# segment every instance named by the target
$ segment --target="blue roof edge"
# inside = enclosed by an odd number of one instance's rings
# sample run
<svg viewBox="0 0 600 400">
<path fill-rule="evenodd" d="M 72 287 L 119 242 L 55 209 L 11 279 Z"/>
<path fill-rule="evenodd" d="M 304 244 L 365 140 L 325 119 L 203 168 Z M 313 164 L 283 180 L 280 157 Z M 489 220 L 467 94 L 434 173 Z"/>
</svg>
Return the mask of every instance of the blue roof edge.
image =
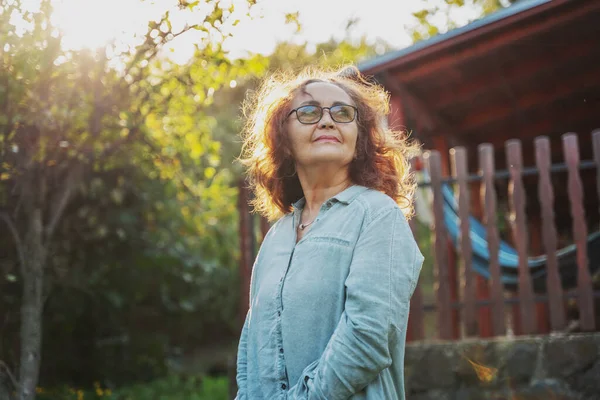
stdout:
<svg viewBox="0 0 600 400">
<path fill-rule="evenodd" d="M 398 50 L 392 51 L 375 58 L 357 64 L 359 71 L 364 72 L 402 57 L 432 46 L 450 39 L 480 28 L 527 10 L 549 3 L 553 2 L 553 0 L 526 0 L 512 5 L 470 23 L 464 26 L 416 43 L 407 47 Z"/>
</svg>

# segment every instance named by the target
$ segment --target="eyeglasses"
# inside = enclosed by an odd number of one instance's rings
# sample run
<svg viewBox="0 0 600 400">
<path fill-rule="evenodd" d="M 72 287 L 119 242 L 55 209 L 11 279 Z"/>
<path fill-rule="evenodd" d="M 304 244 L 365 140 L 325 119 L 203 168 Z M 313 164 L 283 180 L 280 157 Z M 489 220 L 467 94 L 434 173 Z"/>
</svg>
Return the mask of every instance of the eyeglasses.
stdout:
<svg viewBox="0 0 600 400">
<path fill-rule="evenodd" d="M 324 110 L 328 110 L 332 120 L 338 123 L 350 123 L 357 117 L 358 111 L 356 107 L 349 105 L 342 104 L 329 107 L 322 107 L 315 105 L 305 105 L 293 110 L 288 114 L 288 118 L 295 112 L 299 122 L 303 124 L 313 124 L 317 123 L 322 119 Z"/>
</svg>

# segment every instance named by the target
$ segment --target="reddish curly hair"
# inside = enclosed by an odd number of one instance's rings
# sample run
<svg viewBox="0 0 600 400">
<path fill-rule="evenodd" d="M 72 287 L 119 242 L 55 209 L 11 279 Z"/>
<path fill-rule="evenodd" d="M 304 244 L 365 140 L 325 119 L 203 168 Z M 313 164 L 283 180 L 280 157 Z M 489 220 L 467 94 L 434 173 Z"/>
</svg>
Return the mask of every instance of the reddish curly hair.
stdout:
<svg viewBox="0 0 600 400">
<path fill-rule="evenodd" d="M 290 150 L 290 145 L 285 122 L 294 96 L 309 84 L 315 82 L 329 82 L 341 88 L 352 98 L 358 109 L 358 137 L 356 147 L 356 155 L 349 167 L 349 176 L 353 183 L 381 191 L 394 199 L 408 218 L 413 214 L 412 199 L 416 184 L 410 170 L 409 160 L 418 147 L 411 142 L 405 132 L 390 130 L 385 122 L 390 109 L 388 93 L 379 85 L 364 78 L 355 66 L 332 71 L 308 68 L 296 76 L 278 73 L 265 80 L 259 90 L 243 105 L 247 121 L 243 136 L 244 141 L 241 162 L 246 166 L 250 185 L 256 194 L 253 203 L 254 209 L 270 220 L 274 220 L 292 211 L 292 205 L 304 196 Z"/>
</svg>

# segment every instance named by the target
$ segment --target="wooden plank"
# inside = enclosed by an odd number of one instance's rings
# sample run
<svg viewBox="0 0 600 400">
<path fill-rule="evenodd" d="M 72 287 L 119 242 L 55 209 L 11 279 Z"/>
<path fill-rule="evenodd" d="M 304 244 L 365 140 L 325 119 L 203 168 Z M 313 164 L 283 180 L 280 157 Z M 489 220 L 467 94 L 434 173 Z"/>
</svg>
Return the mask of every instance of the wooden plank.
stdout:
<svg viewBox="0 0 600 400">
<path fill-rule="evenodd" d="M 399 80 L 390 75 L 387 71 L 381 74 L 385 86 L 392 94 L 394 98 L 402 98 L 405 106 L 412 111 L 412 115 L 419 115 L 417 122 L 421 131 L 433 131 L 439 127 L 443 127 L 450 135 L 454 135 L 450 122 L 442 116 L 432 111 L 430 105 L 423 101 L 420 97 L 415 94 L 404 84 Z"/>
<path fill-rule="evenodd" d="M 566 325 L 566 321 L 564 295 L 558 268 L 558 264 L 556 255 L 557 245 L 557 233 L 555 224 L 554 205 L 554 193 L 550 176 L 551 156 L 550 139 L 544 135 L 535 139 L 535 145 L 536 165 L 539 171 L 538 182 L 538 195 L 541 206 L 541 212 L 542 218 L 541 225 L 544 248 L 544 252 L 547 256 L 546 267 L 547 274 L 546 278 L 547 286 L 547 292 L 549 295 L 550 323 L 553 331 L 563 330 Z"/>
<path fill-rule="evenodd" d="M 510 173 L 509 192 L 509 200 L 514 217 L 512 225 L 514 239 L 519 259 L 518 271 L 519 281 L 518 290 L 520 301 L 520 313 L 521 323 L 520 327 L 525 335 L 529 335 L 535 333 L 535 305 L 530 273 L 528 263 L 528 232 L 526 224 L 527 217 L 525 211 L 526 198 L 525 191 L 522 180 L 522 171 L 523 167 L 522 146 L 520 140 L 510 140 L 506 142 L 506 149 L 507 165 Z"/>
<path fill-rule="evenodd" d="M 530 80 L 537 75 L 542 67 L 546 66 L 545 73 L 553 73 L 570 64 L 577 63 L 594 49 L 598 40 L 592 36 L 587 36 L 569 46 L 561 46 L 561 58 L 557 59 L 555 51 L 544 51 L 539 56 L 517 62 L 510 62 L 501 64 L 502 78 L 491 80 L 489 72 L 482 74 L 474 79 L 470 77 L 466 83 L 456 88 L 456 91 L 442 91 L 436 97 L 433 106 L 437 111 L 460 104 L 469 104 L 479 94 L 502 90 L 503 85 L 519 85 Z M 392 79 L 402 79 L 402 72 L 396 78 L 393 74 Z"/>
<path fill-rule="evenodd" d="M 494 186 L 494 176 L 495 168 L 493 147 L 489 144 L 485 143 L 478 146 L 479 154 L 479 164 L 483 177 L 483 184 L 481 198 L 484 205 L 484 220 L 486 227 L 487 238 L 490 260 L 489 268 L 491 277 L 490 282 L 491 291 L 492 329 L 495 336 L 505 335 L 506 330 L 505 323 L 503 289 L 500 266 L 498 258 L 500 240 L 496 223 L 497 209 L 497 203 L 496 192 Z"/>
<path fill-rule="evenodd" d="M 472 60 L 478 57 L 486 57 L 496 51 L 513 46 L 520 41 L 531 42 L 534 36 L 551 30 L 556 30 L 580 18 L 588 18 L 600 9 L 600 3 L 594 1 L 584 2 L 574 2 L 570 0 L 557 0 L 523 11 L 510 17 L 462 34 L 449 40 L 442 41 L 370 68 L 362 72 L 369 74 L 375 74 L 381 71 L 401 68 L 404 82 L 410 82 L 416 79 L 424 79 L 441 73 L 445 70 L 453 67 L 460 68 L 461 64 Z M 548 12 L 553 11 L 553 17 L 540 19 L 533 21 L 527 19 Z M 576 8 L 559 9 L 565 4 L 569 5 L 578 4 Z"/>
<path fill-rule="evenodd" d="M 405 106 L 403 99 L 397 94 L 393 93 L 390 97 L 390 111 L 388 115 L 387 122 L 388 126 L 393 130 L 406 130 Z"/>
<path fill-rule="evenodd" d="M 446 229 L 444 221 L 443 208 L 443 201 L 441 189 L 442 172 L 441 167 L 441 158 L 439 152 L 435 151 L 430 151 L 425 154 L 425 158 L 430 176 L 433 196 L 434 230 L 435 255 L 436 263 L 435 273 L 436 283 L 435 287 L 437 308 L 438 333 L 440 339 L 448 340 L 452 339 L 452 314 L 448 266 L 447 239 Z"/>
<path fill-rule="evenodd" d="M 592 133 L 593 150 L 595 165 L 596 163 L 596 186 L 598 193 L 599 207 L 600 205 L 600 129 L 595 129 Z"/>
<path fill-rule="evenodd" d="M 580 315 L 580 326 L 583 331 L 591 331 L 595 329 L 595 323 L 593 289 L 590 272 L 588 267 L 587 246 L 587 228 L 585 220 L 585 213 L 583 205 L 583 190 L 579 170 L 580 157 L 579 152 L 577 135 L 573 133 L 567 133 L 562 136 L 564 156 L 568 167 L 568 189 L 571 206 L 571 213 L 573 220 L 573 236 L 577 251 L 578 279 L 578 304 Z"/>
<path fill-rule="evenodd" d="M 460 238 L 460 249 L 463 262 L 461 274 L 461 290 L 463 294 L 464 302 L 464 316 L 463 321 L 466 336 L 476 336 L 478 329 L 476 315 L 476 291 L 474 274 L 472 264 L 472 247 L 470 235 L 469 206 L 470 202 L 469 193 L 469 188 L 467 182 L 468 170 L 467 165 L 467 153 L 465 147 L 457 147 L 450 150 L 452 170 L 452 176 L 456 178 L 458 184 L 457 199 L 461 233 Z"/>
<path fill-rule="evenodd" d="M 474 140 L 478 137 L 483 136 L 490 138 L 490 142 L 494 142 L 494 137 L 502 138 L 506 138 L 506 132 L 519 132 L 519 137 L 523 140 L 528 137 L 532 138 L 541 134 L 557 132 L 564 132 L 564 127 L 579 124 L 585 121 L 598 121 L 598 101 L 585 93 L 598 93 L 600 86 L 592 82 L 580 94 L 578 98 L 591 98 L 585 102 L 571 102 L 557 101 L 553 103 L 542 103 L 537 107 L 533 108 L 528 112 L 527 121 L 520 120 L 517 115 L 502 121 L 489 122 L 477 129 L 472 131 L 466 131 L 461 126 L 457 126 L 461 133 L 462 140 Z"/>
<path fill-rule="evenodd" d="M 419 280 L 412 296 L 410 304 L 410 310 L 408 324 L 408 331 L 406 336 L 410 336 L 410 340 L 407 337 L 407 341 L 421 340 L 425 339 L 424 320 L 424 313 L 422 289 L 421 281 Z M 410 219 L 409 224 L 415 240 L 418 238 L 418 227 L 416 221 L 416 216 Z M 421 160 L 417 158 L 412 158 L 411 163 L 413 171 L 419 169 L 422 164 Z"/>
<path fill-rule="evenodd" d="M 597 68 L 590 68 L 590 70 L 584 72 L 580 71 L 570 79 L 560 80 L 549 85 L 542 85 L 540 90 L 532 91 L 517 97 L 510 102 L 506 101 L 499 103 L 491 104 L 489 108 L 482 110 L 481 109 L 474 115 L 468 117 L 465 121 L 466 123 L 458 125 L 459 129 L 466 132 L 478 131 L 487 126 L 493 126 L 509 118 L 522 115 L 528 110 L 540 106 L 544 107 L 573 94 L 573 92 L 587 87 L 592 82 L 597 82 L 598 72 Z M 548 76 L 547 83 L 552 82 L 552 78 Z"/>
<path fill-rule="evenodd" d="M 488 338 L 493 336 L 492 329 L 491 308 L 487 305 L 483 305 L 479 302 L 487 301 L 489 305 L 490 295 L 489 283 L 486 278 L 479 274 L 475 274 L 476 292 L 478 304 L 477 305 L 478 312 L 477 313 L 479 328 L 479 337 L 484 338 Z M 482 205 L 480 199 L 480 195 L 482 186 L 481 182 L 477 181 L 471 183 L 469 190 L 471 203 L 471 215 L 482 222 L 484 217 Z"/>
</svg>

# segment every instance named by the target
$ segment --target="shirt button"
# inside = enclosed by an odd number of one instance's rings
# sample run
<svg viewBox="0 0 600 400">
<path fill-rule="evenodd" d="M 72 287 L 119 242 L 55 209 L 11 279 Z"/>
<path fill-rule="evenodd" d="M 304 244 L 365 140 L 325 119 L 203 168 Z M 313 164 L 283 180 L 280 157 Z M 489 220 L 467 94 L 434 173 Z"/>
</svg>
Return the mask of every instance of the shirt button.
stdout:
<svg viewBox="0 0 600 400">
<path fill-rule="evenodd" d="M 283 348 L 281 348 L 279 349 L 280 353 L 284 353 L 284 352 Z"/>
<path fill-rule="evenodd" d="M 285 385 L 287 384 L 282 384 L 281 387 L 284 391 L 285 390 L 287 386 Z"/>
<path fill-rule="evenodd" d="M 281 312 L 279 310 L 277 313 L 278 316 L 281 316 Z"/>
</svg>

